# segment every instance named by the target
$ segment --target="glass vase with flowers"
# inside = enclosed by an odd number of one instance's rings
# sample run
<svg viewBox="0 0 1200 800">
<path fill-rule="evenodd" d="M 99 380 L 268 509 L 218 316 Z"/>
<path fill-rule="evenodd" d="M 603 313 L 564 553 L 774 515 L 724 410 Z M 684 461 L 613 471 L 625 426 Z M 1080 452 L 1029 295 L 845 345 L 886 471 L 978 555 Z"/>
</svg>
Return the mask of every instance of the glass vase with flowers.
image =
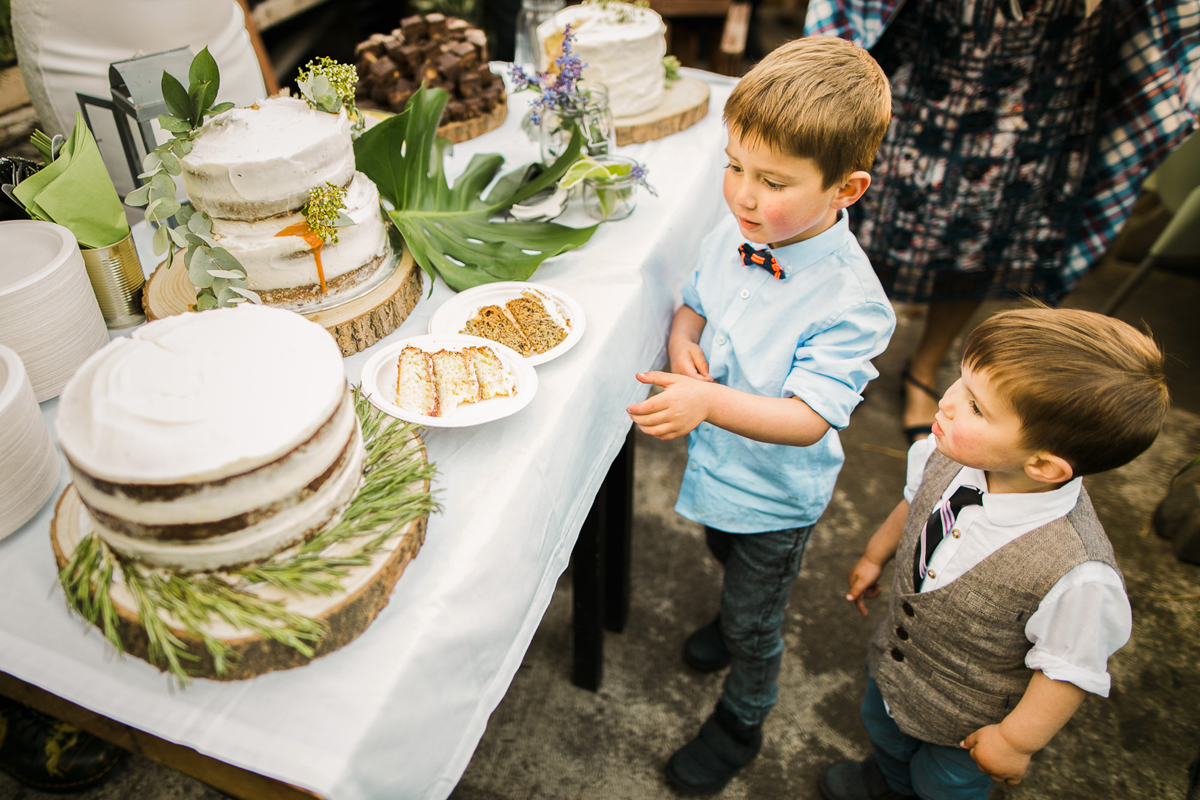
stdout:
<svg viewBox="0 0 1200 800">
<path fill-rule="evenodd" d="M 565 150 L 574 135 L 582 137 L 582 154 L 593 157 L 607 155 L 615 150 L 615 126 L 604 84 L 588 82 L 582 79 L 583 62 L 573 50 L 574 36 L 568 24 L 563 32 L 560 52 L 551 69 L 531 76 L 519 65 L 513 65 L 510 75 L 513 91 L 536 91 L 538 95 L 531 104 L 530 119 L 537 128 L 543 163 L 553 163 Z"/>
</svg>

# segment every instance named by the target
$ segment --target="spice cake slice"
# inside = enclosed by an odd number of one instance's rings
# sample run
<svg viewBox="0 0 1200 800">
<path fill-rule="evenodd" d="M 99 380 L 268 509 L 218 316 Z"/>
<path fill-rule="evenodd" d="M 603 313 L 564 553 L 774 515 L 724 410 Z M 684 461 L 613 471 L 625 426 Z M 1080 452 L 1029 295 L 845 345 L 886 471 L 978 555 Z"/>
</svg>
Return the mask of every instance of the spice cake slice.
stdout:
<svg viewBox="0 0 1200 800">
<path fill-rule="evenodd" d="M 402 350 L 399 361 L 397 387 L 397 404 L 403 409 L 428 416 L 436 417 L 440 415 L 438 394 L 434 380 L 434 369 L 433 362 L 429 354 L 415 347 L 407 346 Z"/>
<path fill-rule="evenodd" d="M 529 340 L 509 315 L 498 305 L 489 305 L 479 309 L 474 316 L 468 319 L 460 333 L 482 337 L 509 347 L 525 357 L 534 354 L 535 350 Z"/>
<path fill-rule="evenodd" d="M 569 321 L 562 316 L 545 295 L 532 290 L 524 290 L 521 296 L 507 302 L 505 307 L 530 342 L 534 352 L 538 354 L 545 353 L 566 339 L 569 331 Z"/>
</svg>

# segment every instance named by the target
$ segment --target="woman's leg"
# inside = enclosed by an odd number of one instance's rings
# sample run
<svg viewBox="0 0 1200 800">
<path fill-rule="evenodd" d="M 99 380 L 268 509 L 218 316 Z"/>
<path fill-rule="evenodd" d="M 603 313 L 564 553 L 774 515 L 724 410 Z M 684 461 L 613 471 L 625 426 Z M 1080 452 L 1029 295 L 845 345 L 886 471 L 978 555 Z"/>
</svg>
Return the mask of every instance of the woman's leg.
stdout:
<svg viewBox="0 0 1200 800">
<path fill-rule="evenodd" d="M 938 408 L 936 399 L 916 385 L 918 383 L 940 392 L 937 380 L 939 369 L 951 344 L 978 308 L 981 300 L 958 300 L 952 301 L 933 302 L 929 304 L 921 338 L 907 365 L 908 373 L 912 380 L 904 382 L 904 403 L 902 427 L 906 429 L 931 425 Z M 915 435 L 916 439 L 925 438 L 925 433 Z"/>
</svg>

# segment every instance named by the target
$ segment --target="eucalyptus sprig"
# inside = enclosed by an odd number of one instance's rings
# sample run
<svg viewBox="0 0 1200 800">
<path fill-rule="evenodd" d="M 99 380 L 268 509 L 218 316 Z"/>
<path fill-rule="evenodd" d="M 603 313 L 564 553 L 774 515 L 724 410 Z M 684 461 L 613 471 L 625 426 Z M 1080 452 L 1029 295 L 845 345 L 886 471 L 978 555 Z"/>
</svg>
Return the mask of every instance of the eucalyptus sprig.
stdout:
<svg viewBox="0 0 1200 800">
<path fill-rule="evenodd" d="M 254 590 L 267 584 L 294 596 L 331 594 L 341 590 L 351 567 L 366 565 L 413 520 L 438 510 L 437 504 L 422 484 L 435 476 L 437 469 L 423 458 L 424 446 L 413 446 L 415 426 L 390 418 L 372 406 L 356 387 L 355 406 L 366 446 L 362 485 L 339 521 L 287 554 L 236 570 L 189 574 L 173 574 L 121 561 L 94 532 L 81 540 L 59 577 L 70 608 L 99 628 L 119 652 L 124 652 L 110 590 L 118 578 L 132 595 L 148 645 L 149 661 L 185 685 L 192 677 L 189 667 L 200 659 L 184 639 L 199 643 L 211 658 L 216 675 L 225 675 L 237 657 L 228 644 L 209 631 L 218 622 L 282 643 L 305 656 L 311 656 L 328 630 L 320 621 L 287 610 L 285 604 L 263 598 Z"/>
<path fill-rule="evenodd" d="M 328 57 L 322 56 L 310 61 L 298 72 L 297 85 L 306 102 L 314 109 L 335 114 L 344 107 L 349 117 L 354 123 L 354 133 L 359 133 L 364 129 L 365 119 L 356 109 L 354 86 L 358 79 L 357 71 L 354 66 L 340 63 Z"/>
<path fill-rule="evenodd" d="M 234 305 L 244 301 L 261 302 L 257 294 L 249 289 L 245 270 L 233 255 L 218 245 L 212 235 L 212 221 L 206 214 L 181 205 L 176 199 L 176 186 L 173 178 L 181 173 L 180 160 L 190 152 L 205 118 L 232 108 L 232 103 L 213 104 L 220 86 L 219 69 L 208 49 L 204 48 L 193 58 L 189 70 L 189 88 L 185 89 L 175 77 L 164 71 L 161 81 L 162 95 L 170 113 L 157 116 L 160 126 L 172 134 L 171 138 L 147 154 L 143 160 L 142 185 L 126 196 L 125 203 L 136 207 L 145 206 L 144 218 L 154 227 L 153 248 L 156 255 L 165 254 L 169 265 L 177 248 L 186 250 L 184 259 L 193 285 L 197 287 L 196 310 Z M 173 217 L 177 227 L 169 226 Z"/>
<path fill-rule="evenodd" d="M 303 209 L 303 215 L 310 230 L 319 236 L 326 243 L 336 244 L 339 239 L 337 228 L 356 224 L 354 220 L 344 213 L 346 190 L 330 182 L 326 182 L 323 186 L 313 187 L 310 191 L 310 198 Z"/>
</svg>

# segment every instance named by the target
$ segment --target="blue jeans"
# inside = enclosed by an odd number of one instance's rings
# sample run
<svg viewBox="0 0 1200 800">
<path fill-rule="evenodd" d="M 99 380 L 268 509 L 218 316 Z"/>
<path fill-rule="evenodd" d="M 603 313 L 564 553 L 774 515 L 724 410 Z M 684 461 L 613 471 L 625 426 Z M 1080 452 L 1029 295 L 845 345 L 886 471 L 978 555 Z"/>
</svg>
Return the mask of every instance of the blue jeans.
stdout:
<svg viewBox="0 0 1200 800">
<path fill-rule="evenodd" d="M 903 795 L 916 795 L 925 800 L 986 800 L 994 784 L 991 778 L 981 772 L 965 749 L 929 743 L 903 733 L 888 713 L 881 693 L 873 679 L 868 674 L 866 691 L 861 709 L 862 719 L 875 749 L 876 760 L 890 788 Z"/>
<path fill-rule="evenodd" d="M 777 681 L 784 645 L 781 633 L 785 611 L 791 588 L 800 569 L 803 554 L 812 532 L 812 526 L 749 534 L 732 534 L 706 527 L 706 542 L 716 558 L 724 564 L 724 578 L 720 611 L 720 629 L 731 656 L 730 670 L 725 680 L 720 701 L 745 725 L 760 725 L 776 702 L 778 695 Z"/>
</svg>

